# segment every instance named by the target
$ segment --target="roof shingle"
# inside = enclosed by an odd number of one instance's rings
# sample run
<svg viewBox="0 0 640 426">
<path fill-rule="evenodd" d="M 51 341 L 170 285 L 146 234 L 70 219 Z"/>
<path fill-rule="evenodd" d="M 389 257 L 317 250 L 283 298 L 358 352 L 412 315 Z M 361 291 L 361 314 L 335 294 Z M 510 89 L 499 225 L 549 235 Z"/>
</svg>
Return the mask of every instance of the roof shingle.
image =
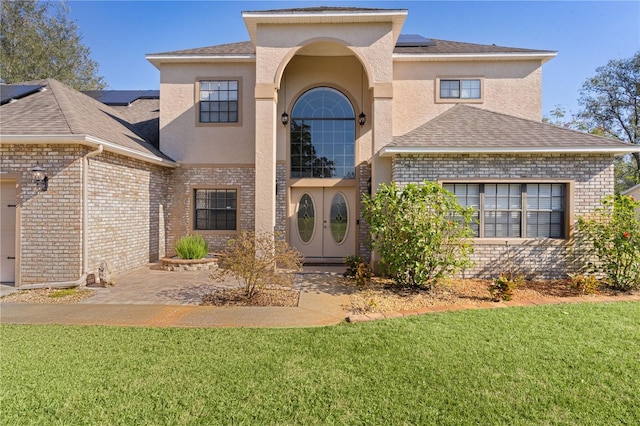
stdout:
<svg viewBox="0 0 640 426">
<path fill-rule="evenodd" d="M 148 154 L 165 159 L 171 160 L 141 136 L 134 125 L 116 110 L 84 94 L 69 87 L 54 79 L 48 79 L 37 82 L 46 86 L 46 90 L 37 92 L 13 102 L 1 106 L 0 123 L 0 135 L 9 136 L 88 135 L 143 154 Z"/>
<path fill-rule="evenodd" d="M 565 149 L 616 148 L 629 147 L 630 144 L 603 137 L 563 128 L 553 125 L 512 116 L 462 104 L 458 104 L 450 109 L 406 134 L 395 137 L 388 147 L 423 148 L 449 150 L 472 150 L 481 148 L 510 149 L 516 150 L 534 148 Z"/>
</svg>

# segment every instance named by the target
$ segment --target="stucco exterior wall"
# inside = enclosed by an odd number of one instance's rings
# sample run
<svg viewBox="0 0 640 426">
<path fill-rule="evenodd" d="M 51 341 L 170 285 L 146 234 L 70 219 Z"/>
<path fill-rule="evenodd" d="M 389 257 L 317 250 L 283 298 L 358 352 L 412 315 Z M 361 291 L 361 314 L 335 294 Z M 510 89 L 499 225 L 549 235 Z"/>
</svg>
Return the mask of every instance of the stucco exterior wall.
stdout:
<svg viewBox="0 0 640 426">
<path fill-rule="evenodd" d="M 169 180 L 169 198 L 167 220 L 167 238 L 166 249 L 168 257 L 175 255 L 174 243 L 182 236 L 193 233 L 202 235 L 209 243 L 210 251 L 215 252 L 225 247 L 227 240 L 238 235 L 238 231 L 195 231 L 193 224 L 194 215 L 193 204 L 194 189 L 209 189 L 235 188 L 238 192 L 238 230 L 253 230 L 255 218 L 255 169 L 250 166 L 243 167 L 239 166 L 222 167 L 210 166 L 192 166 L 184 165 L 172 171 Z M 271 184 L 275 186 L 275 181 Z"/>
<path fill-rule="evenodd" d="M 81 147 L 74 145 L 17 145 L 1 143 L 0 148 L 1 167 L 0 174 L 4 177 L 15 178 L 18 186 L 16 235 L 18 250 L 16 254 L 16 285 L 36 284 L 46 282 L 76 281 L 82 275 L 82 249 L 81 245 L 82 229 L 82 192 L 81 188 L 82 170 L 80 157 L 84 153 Z M 38 191 L 31 180 L 31 170 L 38 160 L 49 178 L 49 189 L 45 192 Z"/>
<path fill-rule="evenodd" d="M 540 61 L 442 62 L 394 62 L 393 136 L 402 135 L 430 120 L 455 105 L 455 103 L 436 103 L 436 78 L 456 78 L 478 77 L 483 78 L 483 102 L 473 104 L 474 106 L 522 118 L 538 121 L 542 119 L 542 71 Z"/>
<path fill-rule="evenodd" d="M 613 169 L 613 157 L 609 155 L 573 155 L 551 154 L 521 155 L 500 155 L 494 156 L 470 154 L 459 154 L 454 156 L 440 155 L 411 155 L 395 157 L 392 162 L 393 178 L 401 186 L 411 182 L 419 183 L 424 180 L 454 182 L 462 182 L 466 179 L 501 179 L 516 182 L 523 179 L 546 181 L 553 179 L 573 182 L 573 196 L 569 200 L 570 227 L 575 226 L 575 218 L 588 213 L 598 206 L 603 197 L 613 193 L 614 180 Z M 509 251 L 515 270 L 531 277 L 552 278 L 562 278 L 584 266 L 572 240 L 528 239 L 511 239 Z M 495 277 L 501 272 L 507 272 L 507 262 L 505 238 L 475 240 L 474 266 L 461 274 L 468 277 Z M 580 236 L 574 233 L 577 240 Z"/>
<path fill-rule="evenodd" d="M 255 102 L 254 98 L 255 76 L 255 63 L 227 63 L 223 64 L 164 64 L 161 71 L 160 124 L 160 149 L 171 158 L 184 163 L 199 164 L 253 164 L 255 160 Z M 197 79 L 238 79 L 240 83 L 239 123 L 199 124 L 199 111 L 198 107 L 199 93 L 195 93 Z"/>
<path fill-rule="evenodd" d="M 165 235 L 168 177 L 170 169 L 106 152 L 89 159 L 88 206 L 88 225 L 89 271 L 97 271 L 102 261 L 106 261 L 114 274 L 157 261 L 166 254 Z"/>
</svg>

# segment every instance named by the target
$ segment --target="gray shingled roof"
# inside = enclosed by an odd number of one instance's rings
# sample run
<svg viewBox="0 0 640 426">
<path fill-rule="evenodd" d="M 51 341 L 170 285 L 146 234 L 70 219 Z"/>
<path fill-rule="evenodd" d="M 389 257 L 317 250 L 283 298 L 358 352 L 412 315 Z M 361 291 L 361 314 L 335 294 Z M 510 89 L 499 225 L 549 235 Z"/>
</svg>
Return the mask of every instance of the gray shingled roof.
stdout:
<svg viewBox="0 0 640 426">
<path fill-rule="evenodd" d="M 0 136 L 39 136 L 88 135 L 146 155 L 151 155 L 167 160 L 171 160 L 136 132 L 136 128 L 124 116 L 114 109 L 80 92 L 73 89 L 54 79 L 48 79 L 29 83 L 46 85 L 46 90 L 37 92 L 13 102 L 0 106 Z"/>
<path fill-rule="evenodd" d="M 584 149 L 609 150 L 613 151 L 634 148 L 630 144 L 603 137 L 593 135 L 539 122 L 516 117 L 462 104 L 459 104 L 406 134 L 394 137 L 393 141 L 384 148 L 390 153 L 403 151 L 392 148 L 406 148 L 405 152 L 410 152 L 413 148 L 417 153 L 426 150 L 430 152 L 472 152 L 476 150 L 489 149 L 513 151 L 532 149 L 567 150 Z"/>
<path fill-rule="evenodd" d="M 394 53 L 411 55 L 412 54 L 420 55 L 425 54 L 488 54 L 511 53 L 556 53 L 553 51 L 529 49 L 469 43 L 434 39 L 429 39 L 436 43 L 431 46 L 422 46 L 394 47 Z M 255 47 L 251 41 L 240 42 L 189 49 L 149 54 L 150 56 L 159 55 L 175 56 L 208 55 L 216 56 L 233 55 L 251 55 L 255 54 Z"/>
</svg>

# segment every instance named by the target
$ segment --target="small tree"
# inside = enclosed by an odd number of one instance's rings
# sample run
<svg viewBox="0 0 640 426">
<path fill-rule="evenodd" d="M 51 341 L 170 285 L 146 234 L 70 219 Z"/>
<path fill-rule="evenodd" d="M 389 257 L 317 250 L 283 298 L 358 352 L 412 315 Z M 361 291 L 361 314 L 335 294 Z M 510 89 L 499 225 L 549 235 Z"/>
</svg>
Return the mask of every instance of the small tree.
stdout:
<svg viewBox="0 0 640 426">
<path fill-rule="evenodd" d="M 640 202 L 629 196 L 619 195 L 605 197 L 601 202 L 601 206 L 591 217 L 578 217 L 578 228 L 580 232 L 580 237 L 586 241 L 586 252 L 593 257 L 597 258 L 599 262 L 589 262 L 588 266 L 591 272 L 604 274 L 609 285 L 615 288 L 627 290 L 640 287 Z"/>
<path fill-rule="evenodd" d="M 291 287 L 293 283 L 293 275 L 287 271 L 300 271 L 302 263 L 302 258 L 299 252 L 293 248 L 285 241 L 271 234 L 242 231 L 237 238 L 229 240 L 226 247 L 220 257 L 218 264 L 219 268 L 213 271 L 210 277 L 220 282 L 230 275 L 242 281 L 247 299 L 253 298 L 261 289 L 270 286 L 280 286 Z"/>
<path fill-rule="evenodd" d="M 372 198 L 365 196 L 363 216 L 370 226 L 372 235 L 372 246 L 380 256 L 380 268 L 400 285 L 430 288 L 443 278 L 452 275 L 460 269 L 470 265 L 469 256 L 473 251 L 471 239 L 473 232 L 469 225 L 472 220 L 473 208 L 460 206 L 455 196 L 434 182 L 426 181 L 422 184 L 408 184 L 401 191 L 394 182 L 390 185 L 383 184 Z"/>
</svg>

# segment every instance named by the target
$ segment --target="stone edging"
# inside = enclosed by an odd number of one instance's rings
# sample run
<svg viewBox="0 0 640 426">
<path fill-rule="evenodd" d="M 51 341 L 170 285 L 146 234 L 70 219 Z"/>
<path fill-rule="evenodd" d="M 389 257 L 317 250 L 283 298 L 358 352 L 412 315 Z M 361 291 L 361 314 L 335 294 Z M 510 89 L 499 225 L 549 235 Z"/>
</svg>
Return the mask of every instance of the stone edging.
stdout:
<svg viewBox="0 0 640 426">
<path fill-rule="evenodd" d="M 210 257 L 199 259 L 188 259 L 170 258 L 166 257 L 161 259 L 160 264 L 161 269 L 168 271 L 190 271 L 209 270 L 217 268 L 218 261 L 217 257 Z"/>
<path fill-rule="evenodd" d="M 470 303 L 464 304 L 433 306 L 408 310 L 386 312 L 382 313 L 378 312 L 363 314 L 355 314 L 349 315 L 346 319 L 347 322 L 356 323 L 393 318 L 398 318 L 414 316 L 447 311 L 457 311 L 471 309 L 487 309 L 526 306 L 577 303 L 592 303 L 599 302 L 603 303 L 614 302 L 640 302 L 640 294 L 633 295 L 611 296 L 594 296 L 584 297 L 580 296 L 572 297 L 550 297 L 528 298 L 515 301 L 499 302 L 484 302 L 473 304 Z"/>
</svg>

